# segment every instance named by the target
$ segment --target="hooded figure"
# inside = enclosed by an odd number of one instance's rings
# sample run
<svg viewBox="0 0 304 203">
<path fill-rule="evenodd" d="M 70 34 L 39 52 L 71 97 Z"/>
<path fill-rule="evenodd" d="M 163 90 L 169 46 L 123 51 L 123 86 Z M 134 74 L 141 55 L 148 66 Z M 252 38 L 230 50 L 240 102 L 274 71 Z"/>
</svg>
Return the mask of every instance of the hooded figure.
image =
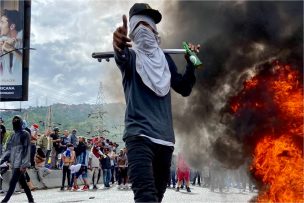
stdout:
<svg viewBox="0 0 304 203">
<path fill-rule="evenodd" d="M 175 91 L 183 96 L 189 96 L 195 83 L 194 66 L 189 59 L 189 55 L 184 58 L 188 61 L 183 74 L 179 73 L 173 59 L 160 48 L 160 39 L 156 24 L 160 22 L 162 17 L 161 13 L 157 10 L 153 9 L 146 3 L 136 3 L 131 8 L 129 12 L 129 39 L 128 36 L 128 23 L 125 14 L 123 17 L 123 26 L 118 27 L 113 34 L 113 44 L 115 61 L 122 75 L 122 81 L 126 104 L 125 121 L 125 128 L 123 137 L 128 151 L 128 172 L 134 195 L 135 202 L 161 202 L 167 186 L 167 180 L 169 180 L 171 159 L 175 141 L 173 127 L 171 103 L 171 88 Z M 199 45 L 196 46 L 189 43 L 189 49 L 198 51 Z"/>
<path fill-rule="evenodd" d="M 30 144 L 30 135 L 27 131 L 23 130 L 23 119 L 19 116 L 14 116 L 12 122 L 14 133 L 10 138 L 7 144 L 6 150 L 1 158 L 1 163 L 9 160 L 11 164 L 12 168 L 12 177 L 10 182 L 8 191 L 5 197 L 1 202 L 8 202 L 15 189 L 17 182 L 23 187 L 26 194 L 29 202 L 34 202 L 30 189 L 26 182 L 24 173 L 29 166 L 31 165 L 30 160 L 31 145 Z"/>
<path fill-rule="evenodd" d="M 21 117 L 17 115 L 13 118 L 12 122 L 14 133 L 10 138 L 8 141 L 7 145 L 6 150 L 2 156 L 1 161 L 1 163 L 10 160 L 13 169 L 14 168 L 26 168 L 30 166 L 30 135 L 27 131 L 23 130 L 23 121 Z"/>
</svg>

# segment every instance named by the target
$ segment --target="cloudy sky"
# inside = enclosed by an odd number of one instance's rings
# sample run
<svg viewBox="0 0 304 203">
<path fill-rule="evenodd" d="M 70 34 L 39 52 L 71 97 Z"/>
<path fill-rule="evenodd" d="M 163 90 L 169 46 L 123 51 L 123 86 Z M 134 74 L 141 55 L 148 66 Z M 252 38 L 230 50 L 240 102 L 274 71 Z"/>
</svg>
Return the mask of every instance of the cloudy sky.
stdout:
<svg viewBox="0 0 304 203">
<path fill-rule="evenodd" d="M 112 34 L 116 27 L 122 24 L 122 14 L 128 15 L 129 8 L 136 2 L 141 2 L 143 1 L 109 0 L 32 0 L 31 31 L 31 47 L 36 48 L 36 51 L 31 51 L 30 56 L 29 97 L 29 102 L 22 102 L 22 107 L 48 105 L 55 103 L 65 103 L 69 104 L 90 103 L 95 104 L 100 82 L 103 84 L 104 95 L 106 103 L 113 102 L 124 102 L 121 81 L 121 75 L 114 62 L 115 61 L 99 63 L 91 57 L 92 52 L 107 51 L 112 50 Z M 19 102 L 2 102 L 0 108 L 8 108 L 19 107 Z M 157 1 L 144 1 L 149 3 L 152 7 L 157 9 L 162 10 L 162 4 Z"/>
</svg>

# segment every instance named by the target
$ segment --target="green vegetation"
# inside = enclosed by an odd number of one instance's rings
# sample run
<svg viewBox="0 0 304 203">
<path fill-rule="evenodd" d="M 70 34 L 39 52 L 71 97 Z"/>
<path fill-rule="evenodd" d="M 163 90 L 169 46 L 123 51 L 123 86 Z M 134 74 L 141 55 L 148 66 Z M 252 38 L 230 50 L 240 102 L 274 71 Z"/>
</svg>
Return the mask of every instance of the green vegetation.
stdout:
<svg viewBox="0 0 304 203">
<path fill-rule="evenodd" d="M 120 103 L 111 103 L 109 104 L 104 104 L 104 110 L 106 113 L 101 116 L 102 118 L 98 117 L 98 105 L 83 104 L 75 105 L 59 104 L 55 104 L 51 106 L 52 112 L 52 123 L 50 127 L 58 127 L 62 131 L 66 129 L 70 131 L 73 129 L 77 129 L 79 136 L 91 137 L 100 133 L 97 132 L 103 132 L 104 135 L 110 139 L 119 143 L 122 143 L 122 133 L 124 128 L 123 123 L 124 117 L 125 105 Z M 11 120 L 14 115 L 21 115 L 27 121 L 29 126 L 35 123 L 39 124 L 40 128 L 40 132 L 43 133 L 45 128 L 49 126 L 43 124 L 47 122 L 47 113 L 49 107 L 30 107 L 30 108 L 22 110 L 22 112 L 18 112 L 10 111 L 1 112 L 1 117 L 5 120 L 5 125 L 8 131 L 12 131 Z"/>
</svg>

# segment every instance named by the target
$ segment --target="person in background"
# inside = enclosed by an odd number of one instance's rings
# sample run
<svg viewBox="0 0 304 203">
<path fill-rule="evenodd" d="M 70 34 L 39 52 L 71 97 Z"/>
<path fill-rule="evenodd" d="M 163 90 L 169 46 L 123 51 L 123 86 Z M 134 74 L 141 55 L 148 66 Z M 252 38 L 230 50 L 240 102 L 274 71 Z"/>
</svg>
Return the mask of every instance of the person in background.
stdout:
<svg viewBox="0 0 304 203">
<path fill-rule="evenodd" d="M 42 189 L 47 189 L 47 187 L 44 179 L 45 177 L 45 176 L 49 175 L 51 171 L 47 168 L 45 166 L 45 161 L 46 157 L 42 149 L 40 148 L 38 148 L 37 151 L 35 158 L 35 169 L 36 167 L 38 181 L 42 184 Z"/>
<path fill-rule="evenodd" d="M 177 187 L 176 191 L 178 192 L 179 191 L 182 184 L 183 179 L 184 180 L 186 184 L 186 188 L 187 192 L 191 192 L 190 187 L 190 168 L 188 164 L 186 162 L 181 153 L 178 154 L 177 165 L 177 174 L 178 180 Z"/>
<path fill-rule="evenodd" d="M 48 142 L 48 138 L 46 134 L 42 134 L 37 141 L 37 148 L 40 148 L 43 152 L 45 155 L 46 158 L 47 156 L 47 152 Z"/>
<path fill-rule="evenodd" d="M 93 146 L 89 155 L 89 161 L 88 166 L 91 171 L 92 169 L 92 180 L 93 188 L 94 190 L 98 189 L 97 186 L 98 183 L 101 175 L 101 169 L 100 158 L 102 157 L 98 154 L 96 154 L 100 156 L 97 157 L 93 152 L 93 148 L 94 150 Z"/>
<path fill-rule="evenodd" d="M 81 164 L 77 164 L 75 165 L 71 165 L 77 167 L 77 169 L 73 174 L 72 172 L 72 177 L 73 177 L 71 181 L 71 185 L 75 185 L 73 187 L 73 191 L 75 191 L 79 190 L 79 187 L 77 183 L 77 179 L 81 176 L 83 180 L 85 185 L 84 184 L 83 188 L 80 190 L 85 191 L 89 190 L 89 182 L 87 176 L 88 178 L 87 168 L 88 167 Z M 71 169 L 71 173 L 73 168 L 73 166 Z M 78 169 L 79 165 L 80 167 L 78 171 Z"/>
<path fill-rule="evenodd" d="M 81 164 L 81 168 L 79 172 L 76 173 L 74 177 L 74 181 L 76 181 L 76 186 L 77 184 L 77 179 L 78 179 L 80 175 L 85 183 L 84 188 L 83 186 L 82 190 L 87 191 L 89 188 L 88 174 L 88 158 L 89 153 L 87 150 L 87 146 L 86 141 L 84 137 L 79 137 L 79 142 L 77 146 L 75 151 L 76 155 L 76 160 L 77 164 Z"/>
<path fill-rule="evenodd" d="M 109 146 L 109 154 L 108 154 L 110 158 L 111 168 L 111 176 L 110 181 L 112 182 L 112 186 L 114 184 L 115 180 L 115 159 L 116 155 L 114 151 L 113 150 L 113 144 L 111 141 L 109 144 L 110 148 Z"/>
<path fill-rule="evenodd" d="M 31 131 L 31 168 L 35 168 L 35 159 L 36 149 L 36 145 L 38 138 L 39 129 L 39 125 L 35 123 L 35 124 L 32 125 L 30 129 Z"/>
<path fill-rule="evenodd" d="M 62 169 L 63 163 L 62 156 L 64 151 L 65 152 L 67 148 L 67 146 L 70 142 L 68 129 L 63 131 L 63 136 L 60 137 L 61 140 L 59 148 L 59 153 L 60 159 L 59 168 Z"/>
<path fill-rule="evenodd" d="M 203 171 L 203 187 L 204 187 L 208 188 L 210 185 L 210 180 L 209 165 L 209 161 L 210 163 L 209 159 L 206 164 L 205 166 L 204 164 Z"/>
<path fill-rule="evenodd" d="M 35 187 L 31 180 L 29 175 L 28 174 L 26 170 L 24 173 L 24 176 L 28 186 L 29 186 L 30 190 L 33 191 L 37 189 L 36 185 Z M 30 128 L 28 128 L 28 124 L 26 120 L 23 120 L 22 123 L 22 129 L 26 131 L 31 135 L 32 133 Z"/>
<path fill-rule="evenodd" d="M 194 175 L 192 185 L 195 186 L 196 180 L 197 178 L 198 185 L 201 186 L 201 172 L 198 170 L 194 170 Z"/>
<path fill-rule="evenodd" d="M 47 146 L 46 151 L 47 149 L 46 154 L 46 160 L 45 164 L 48 165 L 50 164 L 48 163 L 51 163 L 50 159 L 52 147 L 53 142 L 52 141 L 52 137 L 50 135 L 52 134 L 51 130 L 47 129 L 49 130 L 46 130 L 45 135 L 47 139 Z"/>
<path fill-rule="evenodd" d="M 65 186 L 65 180 L 67 176 L 68 185 L 67 183 L 68 187 L 67 190 L 69 190 L 71 189 L 70 184 L 71 186 L 71 173 L 70 166 L 74 164 L 75 162 L 76 155 L 75 154 L 74 147 L 71 143 L 67 144 L 67 149 L 63 152 L 62 157 L 63 164 L 62 171 L 62 185 L 60 190 L 63 191 Z"/>
<path fill-rule="evenodd" d="M 218 189 L 220 193 L 222 193 L 224 188 L 224 174 L 225 170 L 221 162 L 220 163 L 217 159 L 213 159 L 211 160 L 210 161 L 210 191 L 213 192 L 214 192 L 214 190 Z"/>
<path fill-rule="evenodd" d="M 57 166 L 58 159 L 58 155 L 60 151 L 60 144 L 61 140 L 59 134 L 59 129 L 60 128 L 56 127 L 52 130 L 55 131 L 49 136 L 52 138 L 52 142 L 53 146 L 52 144 L 51 157 L 51 167 L 54 169 L 58 169 L 58 164 Z"/>
<path fill-rule="evenodd" d="M 118 172 L 118 189 L 128 189 L 127 182 L 127 156 L 123 149 L 121 149 L 117 158 Z M 123 182 L 123 186 L 122 184 Z"/>
<path fill-rule="evenodd" d="M 170 171 L 170 176 L 168 182 L 168 187 L 172 186 L 171 185 L 171 181 L 172 181 L 172 185 L 174 189 L 176 186 L 176 157 L 173 153 L 171 164 Z"/>
<path fill-rule="evenodd" d="M 60 151 L 63 153 L 65 150 L 66 152 L 67 146 L 70 142 L 71 144 L 69 137 L 69 132 L 68 130 L 64 130 L 63 134 L 63 138 L 62 136 L 60 146 Z"/>
<path fill-rule="evenodd" d="M 27 131 L 31 136 L 31 131 L 29 127 L 28 129 L 28 124 L 26 120 L 23 120 L 23 122 L 22 126 L 23 130 Z"/>
<path fill-rule="evenodd" d="M 31 193 L 31 191 L 26 182 L 24 174 L 27 168 L 31 166 L 30 159 L 30 151 L 31 147 L 30 142 L 30 133 L 22 129 L 23 121 L 20 116 L 13 116 L 12 122 L 14 133 L 9 139 L 5 153 L 2 155 L 0 165 L 5 161 L 10 160 L 12 168 L 12 174 L 10 182 L 8 191 L 5 196 L 2 202 L 8 202 L 15 189 L 18 180 L 25 192 L 27 196 L 29 202 L 34 202 L 34 199 Z"/>
<path fill-rule="evenodd" d="M 102 168 L 103 172 L 103 176 L 104 186 L 106 189 L 109 188 L 110 188 L 110 184 L 108 183 L 110 183 L 111 175 L 111 163 L 110 159 L 111 160 L 109 156 L 109 150 L 108 148 L 104 148 L 104 152 L 105 156 L 101 161 Z"/>
<path fill-rule="evenodd" d="M 77 137 L 76 133 L 77 135 L 77 130 L 75 129 L 73 129 L 71 134 L 69 136 L 69 143 L 73 144 L 74 148 L 77 147 Z"/>
<path fill-rule="evenodd" d="M 77 183 L 76 173 L 78 173 L 79 172 L 81 168 L 81 164 L 76 164 L 76 163 L 72 165 L 71 165 L 69 169 L 70 169 L 71 173 L 70 189 L 71 188 L 73 188 L 73 191 L 77 191 L 79 188 L 78 184 Z"/>
</svg>

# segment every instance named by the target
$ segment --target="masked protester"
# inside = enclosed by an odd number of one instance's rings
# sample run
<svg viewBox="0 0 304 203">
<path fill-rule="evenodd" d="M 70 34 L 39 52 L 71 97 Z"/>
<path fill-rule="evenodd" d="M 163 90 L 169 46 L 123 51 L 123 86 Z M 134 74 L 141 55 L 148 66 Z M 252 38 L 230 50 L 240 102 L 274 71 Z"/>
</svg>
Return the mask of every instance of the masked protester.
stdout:
<svg viewBox="0 0 304 203">
<path fill-rule="evenodd" d="M 136 3 L 131 8 L 129 14 L 129 37 L 127 37 L 128 32 L 127 19 L 123 14 L 123 26 L 117 28 L 113 35 L 113 46 L 115 54 L 115 61 L 122 74 L 123 80 L 123 86 L 127 108 L 125 114 L 125 129 L 123 139 L 125 141 L 128 152 L 128 161 L 130 180 L 134 194 L 134 198 L 136 202 L 161 202 L 165 191 L 170 172 L 170 167 L 172 155 L 174 148 L 175 138 L 173 129 L 170 87 L 183 96 L 189 96 L 195 83 L 194 66 L 190 61 L 188 56 L 185 56 L 187 64 L 184 74 L 178 74 L 176 65 L 170 56 L 164 53 L 160 47 L 160 39 L 156 24 L 160 22 L 162 17 L 160 12 L 151 8 L 148 4 L 142 3 Z M 189 48 L 193 51 L 198 52 L 200 45 L 189 44 Z"/>
<path fill-rule="evenodd" d="M 8 142 L 6 150 L 1 158 L 1 164 L 9 159 L 12 167 L 12 176 L 9 184 L 9 188 L 7 193 L 5 197 L 1 202 L 8 202 L 15 189 L 16 185 L 18 181 L 24 190 L 27 196 L 29 202 L 34 202 L 34 200 L 29 187 L 26 182 L 24 172 L 25 174 L 27 168 L 31 166 L 30 157 L 30 151 L 31 147 L 30 143 L 31 135 L 27 131 L 23 130 L 22 126 L 23 122 L 22 118 L 19 116 L 14 116 L 12 122 L 14 133 L 10 138 Z"/>
</svg>

